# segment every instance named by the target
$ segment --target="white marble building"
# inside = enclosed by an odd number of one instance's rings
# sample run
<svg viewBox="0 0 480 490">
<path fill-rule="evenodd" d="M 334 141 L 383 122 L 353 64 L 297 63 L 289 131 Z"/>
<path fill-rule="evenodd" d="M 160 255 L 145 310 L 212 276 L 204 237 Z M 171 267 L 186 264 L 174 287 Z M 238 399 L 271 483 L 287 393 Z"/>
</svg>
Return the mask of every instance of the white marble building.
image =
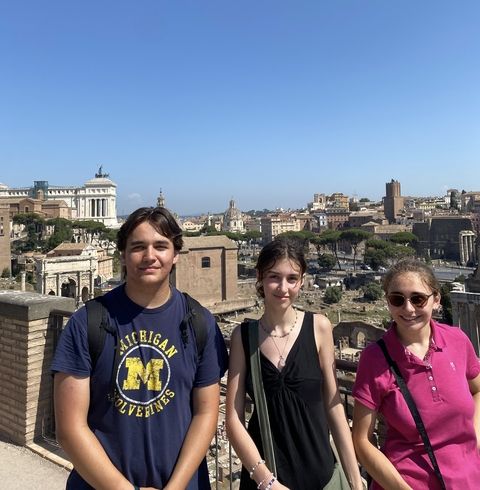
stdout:
<svg viewBox="0 0 480 490">
<path fill-rule="evenodd" d="M 102 172 L 101 165 L 94 178 L 89 180 L 82 187 L 64 186 L 52 186 L 46 181 L 34 181 L 33 187 L 15 188 L 11 188 L 4 184 L 0 184 L 0 203 L 29 197 L 37 199 L 55 201 L 65 201 L 71 210 L 71 215 L 72 219 L 81 221 L 92 220 L 104 223 L 108 228 L 114 228 L 118 227 L 116 207 L 116 184 L 110 179 L 108 174 Z"/>
</svg>

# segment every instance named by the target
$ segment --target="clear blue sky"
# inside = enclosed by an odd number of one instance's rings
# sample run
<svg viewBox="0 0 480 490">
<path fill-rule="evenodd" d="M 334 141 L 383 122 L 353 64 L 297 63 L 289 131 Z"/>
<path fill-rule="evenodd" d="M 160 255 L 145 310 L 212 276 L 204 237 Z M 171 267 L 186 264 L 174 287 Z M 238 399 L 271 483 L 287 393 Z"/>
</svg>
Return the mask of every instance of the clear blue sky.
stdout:
<svg viewBox="0 0 480 490">
<path fill-rule="evenodd" d="M 224 211 L 233 197 L 241 210 L 305 206 L 315 192 L 337 192 L 380 200 L 385 193 L 385 183 L 393 178 L 401 181 L 403 195 L 441 195 L 449 188 L 480 191 L 480 2 L 429 0 L 240 0 L 129 0 L 18 0 L 0 4 L 0 182 L 15 187 L 32 185 L 34 180 L 48 180 L 51 185 L 83 185 L 101 165 L 117 184 L 119 215 L 140 206 L 154 204 L 161 187 L 169 207 L 181 214 Z"/>
</svg>

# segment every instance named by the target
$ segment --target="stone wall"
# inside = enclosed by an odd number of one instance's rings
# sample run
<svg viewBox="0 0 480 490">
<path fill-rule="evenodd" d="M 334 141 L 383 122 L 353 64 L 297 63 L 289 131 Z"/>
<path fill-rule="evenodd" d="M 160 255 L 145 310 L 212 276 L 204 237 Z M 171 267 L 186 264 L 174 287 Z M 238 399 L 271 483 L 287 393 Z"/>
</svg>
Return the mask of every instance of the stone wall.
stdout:
<svg viewBox="0 0 480 490">
<path fill-rule="evenodd" d="M 0 415 L 0 434 L 18 444 L 23 445 L 29 444 L 53 426 L 53 384 L 49 369 L 56 342 L 65 319 L 71 315 L 75 309 L 74 299 L 41 295 L 36 293 L 22 292 L 0 291 L 0 393 L 2 400 L 2 409 Z"/>
<path fill-rule="evenodd" d="M 480 294 L 471 292 L 451 292 L 452 313 L 453 317 L 453 324 L 459 326 L 469 337 L 475 349 L 477 356 L 480 356 Z"/>
</svg>

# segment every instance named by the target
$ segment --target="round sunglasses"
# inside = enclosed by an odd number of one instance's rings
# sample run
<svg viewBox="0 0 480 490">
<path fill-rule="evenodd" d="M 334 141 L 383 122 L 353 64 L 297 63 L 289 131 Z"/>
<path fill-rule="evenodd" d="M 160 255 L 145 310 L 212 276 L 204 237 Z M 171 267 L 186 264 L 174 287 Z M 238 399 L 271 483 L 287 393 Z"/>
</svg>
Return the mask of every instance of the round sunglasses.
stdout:
<svg viewBox="0 0 480 490">
<path fill-rule="evenodd" d="M 414 307 L 423 308 L 427 303 L 429 298 L 435 294 L 433 291 L 431 294 L 413 293 L 409 298 L 400 293 L 392 293 L 387 295 L 387 300 L 392 306 L 399 307 L 403 306 L 407 299 Z"/>
</svg>

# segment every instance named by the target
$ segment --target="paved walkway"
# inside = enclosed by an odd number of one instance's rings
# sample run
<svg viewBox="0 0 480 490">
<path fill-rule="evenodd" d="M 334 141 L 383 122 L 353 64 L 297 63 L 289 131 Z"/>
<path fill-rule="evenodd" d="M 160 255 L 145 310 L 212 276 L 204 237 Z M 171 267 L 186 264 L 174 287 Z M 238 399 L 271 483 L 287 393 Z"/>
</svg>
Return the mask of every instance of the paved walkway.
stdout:
<svg viewBox="0 0 480 490">
<path fill-rule="evenodd" d="M 0 439 L 0 488 L 7 490 L 64 490 L 69 471 L 60 465 L 65 463 L 68 467 L 68 463 L 57 456 L 52 456 L 43 448 L 39 446 L 32 446 L 34 451 L 27 448 L 15 445 Z M 61 464 L 56 464 L 45 457 L 47 455 Z"/>
</svg>

